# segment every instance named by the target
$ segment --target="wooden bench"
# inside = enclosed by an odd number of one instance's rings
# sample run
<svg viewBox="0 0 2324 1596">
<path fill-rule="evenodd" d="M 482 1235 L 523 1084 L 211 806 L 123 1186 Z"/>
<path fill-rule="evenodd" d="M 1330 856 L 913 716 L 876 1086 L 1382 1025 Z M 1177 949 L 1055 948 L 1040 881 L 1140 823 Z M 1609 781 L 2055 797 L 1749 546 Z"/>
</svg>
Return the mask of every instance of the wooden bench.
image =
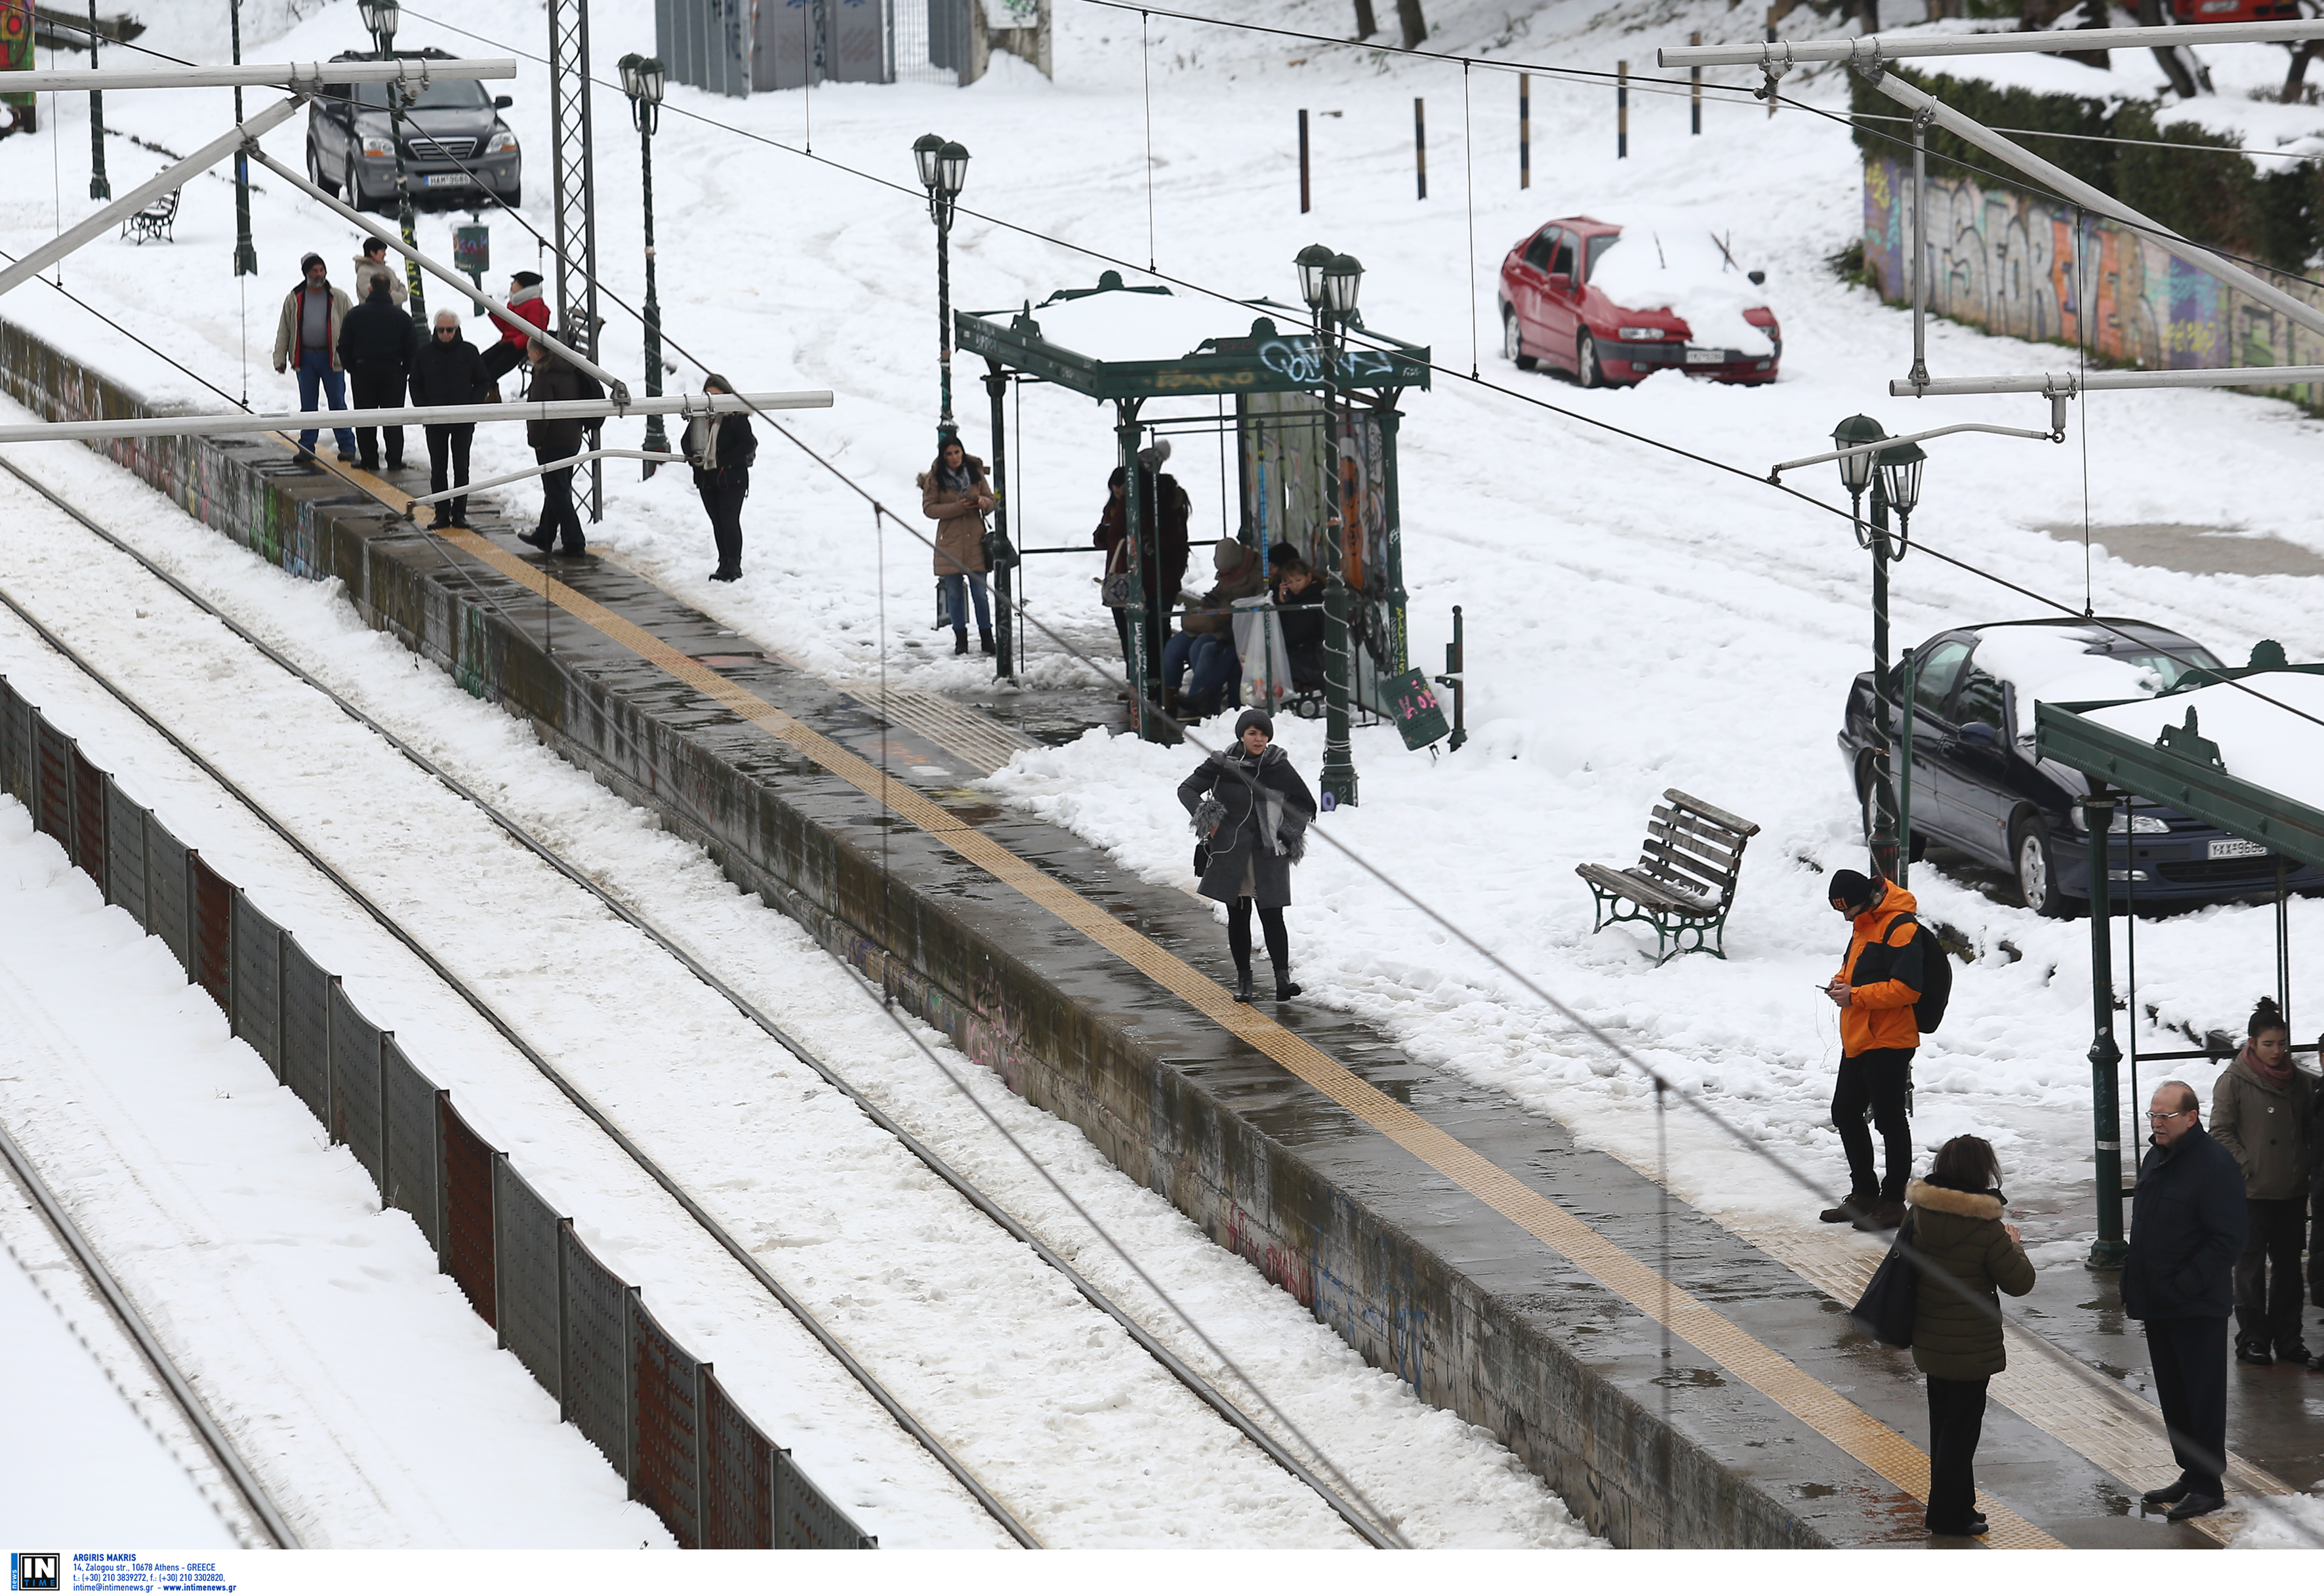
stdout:
<svg viewBox="0 0 2324 1596">
<path fill-rule="evenodd" d="M 180 190 L 173 190 L 152 201 L 141 209 L 124 218 L 121 237 L 134 237 L 141 244 L 157 238 L 165 238 L 173 243 L 174 219 L 180 207 Z"/>
<path fill-rule="evenodd" d="M 1657 935 L 1656 965 L 1685 951 L 1708 951 L 1723 959 L 1723 932 L 1744 848 L 1761 827 L 1674 789 L 1665 791 L 1665 803 L 1654 807 L 1637 866 L 1625 870 L 1597 864 L 1578 865 L 1576 872 L 1591 888 L 1596 913 L 1593 934 L 1620 920 L 1653 924 Z"/>
</svg>

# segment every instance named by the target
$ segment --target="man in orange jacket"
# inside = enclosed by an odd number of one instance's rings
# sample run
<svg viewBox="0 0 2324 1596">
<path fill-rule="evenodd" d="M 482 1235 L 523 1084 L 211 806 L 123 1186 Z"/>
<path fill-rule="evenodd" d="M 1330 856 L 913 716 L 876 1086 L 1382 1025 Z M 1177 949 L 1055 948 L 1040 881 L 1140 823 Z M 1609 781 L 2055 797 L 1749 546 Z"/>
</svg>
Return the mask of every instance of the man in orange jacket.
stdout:
<svg viewBox="0 0 2324 1596">
<path fill-rule="evenodd" d="M 1924 958 L 1929 938 L 1912 915 L 1917 905 L 1913 894 L 1887 881 L 1843 869 L 1831 877 L 1829 898 L 1833 909 L 1852 921 L 1852 934 L 1843 966 L 1824 991 L 1840 1009 L 1843 1055 L 1831 1111 L 1851 1170 L 1850 1195 L 1842 1204 L 1821 1211 L 1820 1220 L 1873 1231 L 1895 1229 L 1904 1219 L 1903 1201 L 1914 1158 L 1906 1102 L 1912 1061 L 1920 1040 L 1914 1007 L 1925 988 Z M 1885 1145 L 1886 1179 L 1876 1182 L 1868 1112 Z"/>
</svg>

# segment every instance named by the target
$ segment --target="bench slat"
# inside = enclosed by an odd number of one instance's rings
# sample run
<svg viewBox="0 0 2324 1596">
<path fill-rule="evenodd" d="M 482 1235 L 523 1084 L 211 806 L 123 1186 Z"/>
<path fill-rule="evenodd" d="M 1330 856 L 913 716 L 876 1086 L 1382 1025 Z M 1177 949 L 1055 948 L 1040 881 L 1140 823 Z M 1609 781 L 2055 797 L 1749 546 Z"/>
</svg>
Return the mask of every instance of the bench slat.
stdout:
<svg viewBox="0 0 2324 1596">
<path fill-rule="evenodd" d="M 1682 851 L 1720 871 L 1731 874 L 1739 868 L 1740 848 L 1724 846 L 1699 835 L 1679 831 L 1660 823 L 1650 823 L 1647 829 L 1648 840 Z"/>
<path fill-rule="evenodd" d="M 1733 873 L 1716 870 L 1651 839 L 1642 844 L 1641 868 L 1650 868 L 1658 875 L 1675 874 L 1683 879 L 1692 890 L 1705 890 L 1723 898 L 1731 891 L 1736 878 Z"/>
<path fill-rule="evenodd" d="M 1756 835 L 1762 829 L 1757 824 L 1750 822 L 1674 788 L 1665 790 L 1665 798 L 1673 803 L 1690 808 L 1699 815 L 1729 827 L 1746 838 Z"/>
<path fill-rule="evenodd" d="M 1685 811 L 1657 806 L 1652 811 L 1649 826 L 1661 825 L 1684 835 L 1697 837 L 1738 854 L 1747 844 L 1748 838 L 1726 826 L 1694 816 Z"/>
<path fill-rule="evenodd" d="M 1728 895 L 1723 890 L 1706 886 L 1702 882 L 1672 870 L 1650 856 L 1642 856 L 1638 864 L 1623 872 L 1631 879 L 1640 881 L 1651 880 L 1663 888 L 1688 899 L 1716 902 L 1723 900 Z"/>
<path fill-rule="evenodd" d="M 1681 893 L 1636 872 L 1618 872 L 1602 865 L 1577 866 L 1576 873 L 1610 893 L 1631 899 L 1646 909 L 1702 917 L 1716 913 L 1719 906 L 1692 893 Z"/>
</svg>

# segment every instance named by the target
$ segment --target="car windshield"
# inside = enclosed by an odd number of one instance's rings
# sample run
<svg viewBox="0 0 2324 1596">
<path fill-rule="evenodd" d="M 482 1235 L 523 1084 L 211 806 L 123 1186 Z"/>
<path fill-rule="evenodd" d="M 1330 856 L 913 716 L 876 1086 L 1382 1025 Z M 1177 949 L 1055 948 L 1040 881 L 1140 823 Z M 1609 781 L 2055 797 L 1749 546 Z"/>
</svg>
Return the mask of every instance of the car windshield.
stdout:
<svg viewBox="0 0 2324 1596">
<path fill-rule="evenodd" d="M 1592 236 L 1587 244 L 1585 281 L 1595 278 L 1599 263 L 1607 252 L 1619 241 L 1621 235 L 1618 232 Z"/>
<path fill-rule="evenodd" d="M 2174 687 L 2191 671 L 2197 669 L 2216 670 L 2223 668 L 2221 662 L 2207 650 L 2197 646 L 2172 650 L 2169 653 L 2136 650 L 2116 651 L 2107 657 L 2152 673 L 2161 680 L 2161 690 L 2167 691 Z"/>
<path fill-rule="evenodd" d="M 450 108 L 488 109 L 491 100 L 481 82 L 470 79 L 431 80 L 417 96 L 412 109 Z M 364 83 L 353 86 L 359 107 L 368 110 L 387 110 L 390 106 L 390 86 L 379 83 Z"/>
<path fill-rule="evenodd" d="M 2095 639 L 2084 627 L 1999 626 L 1981 632 L 1971 667 L 2010 685 L 2015 689 L 2018 737 L 2029 741 L 2034 731 L 2034 702 L 2116 701 L 2152 697 L 2177 684 L 2191 669 L 2219 669 L 2218 657 L 2196 644 L 2137 643 L 2118 652 L 2091 651 Z"/>
</svg>

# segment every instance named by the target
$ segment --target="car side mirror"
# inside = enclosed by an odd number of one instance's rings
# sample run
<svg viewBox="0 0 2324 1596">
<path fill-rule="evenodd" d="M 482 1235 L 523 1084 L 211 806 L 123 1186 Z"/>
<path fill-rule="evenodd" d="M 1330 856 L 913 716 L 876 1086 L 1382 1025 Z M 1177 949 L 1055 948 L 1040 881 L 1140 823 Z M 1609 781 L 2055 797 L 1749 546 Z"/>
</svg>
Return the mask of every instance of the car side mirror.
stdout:
<svg viewBox="0 0 2324 1596">
<path fill-rule="evenodd" d="M 504 110 L 512 107 L 513 104 L 512 97 L 504 95 L 495 97 L 493 102 L 495 110 Z"/>
<path fill-rule="evenodd" d="M 1982 721 L 1972 721 L 1965 724 L 1959 729 L 1959 741 L 1964 744 L 1983 747 L 1998 746 L 1999 735 L 1996 726 Z"/>
<path fill-rule="evenodd" d="M 1547 280 L 1549 287 L 1554 291 L 1571 292 L 1572 288 L 1572 276 L 1567 272 L 1553 272 L 1548 274 Z"/>
</svg>

